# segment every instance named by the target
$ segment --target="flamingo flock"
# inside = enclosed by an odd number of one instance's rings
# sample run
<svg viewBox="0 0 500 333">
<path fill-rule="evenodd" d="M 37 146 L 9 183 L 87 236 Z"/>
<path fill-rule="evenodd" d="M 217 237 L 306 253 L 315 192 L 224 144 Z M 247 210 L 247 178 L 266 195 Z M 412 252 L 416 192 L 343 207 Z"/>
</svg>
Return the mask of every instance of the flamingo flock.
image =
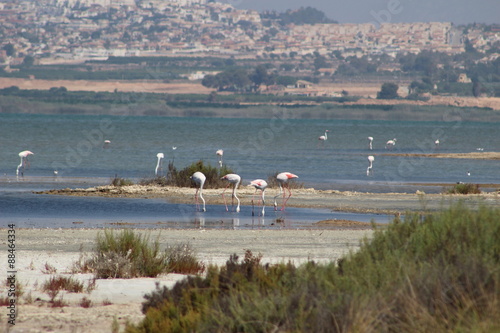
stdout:
<svg viewBox="0 0 500 333">
<path fill-rule="evenodd" d="M 281 172 L 276 177 L 280 191 L 274 198 L 274 202 L 275 212 L 277 209 L 277 198 L 283 193 L 283 199 L 280 211 L 284 211 L 288 200 L 292 195 L 288 182 L 289 180 L 298 178 L 298 176 L 289 172 Z M 221 177 L 221 180 L 227 181 L 228 183 L 221 195 L 224 201 L 226 211 L 229 212 L 229 208 L 224 195 L 229 186 L 233 185 L 232 194 L 232 206 L 234 206 L 234 199 L 237 203 L 235 210 L 236 214 L 240 212 L 240 200 L 237 194 L 237 189 L 241 182 L 241 176 L 231 173 Z M 190 177 L 196 185 L 195 200 L 196 209 L 199 210 L 199 201 L 201 198 L 204 207 L 200 210 L 206 212 L 205 201 L 202 195 L 203 187 L 207 177 L 201 172 L 196 172 Z M 261 190 L 261 198 L 260 202 L 262 203 L 260 216 L 261 214 L 262 218 L 265 214 L 265 191 L 269 184 L 263 179 L 257 179 L 250 182 L 249 186 L 253 186 L 255 189 L 254 197 L 258 190 Z M 252 216 L 254 216 L 254 200 L 252 197 Z M 288 190 L 288 197 L 286 197 L 286 190 Z"/>
<path fill-rule="evenodd" d="M 275 177 L 279 187 L 279 191 L 274 197 L 274 211 L 278 210 L 278 205 L 277 200 L 281 195 L 281 211 L 285 210 L 288 201 L 292 195 L 288 181 L 298 178 L 298 176 L 289 172 L 281 172 Z M 241 177 L 233 173 L 224 175 L 221 179 L 227 181 L 227 185 L 221 195 L 224 201 L 226 211 L 230 211 L 225 196 L 226 191 L 232 184 L 231 205 L 233 208 L 235 200 L 237 204 L 233 211 L 239 213 L 241 202 L 237 194 L 238 187 L 241 183 Z M 196 209 L 206 212 L 206 202 L 203 196 L 203 188 L 206 181 L 206 176 L 201 172 L 194 172 L 190 178 L 196 184 L 196 191 L 194 197 Z M 252 197 L 252 216 L 255 216 L 255 196 L 259 190 L 262 192 L 258 201 L 260 208 L 259 216 L 265 216 L 265 192 L 269 184 L 264 179 L 256 179 L 251 181 L 249 185 L 254 187 L 255 191 Z M 30 165 L 28 157 L 35 154 L 27 149 L 19 153 L 20 163 L 17 167 L 16 172 L 16 176 L 24 176 L 24 172 Z M 156 154 L 157 160 L 155 171 L 155 176 L 160 176 L 162 172 L 162 163 L 165 156 L 163 153 Z M 373 155 L 368 155 L 368 165 L 366 172 L 366 176 L 373 176 L 373 164 L 375 159 Z M 218 159 L 219 168 L 223 166 L 223 157 L 224 151 L 219 148 L 216 152 Z M 385 148 L 391 150 L 395 147 L 397 139 L 395 138 L 386 142 Z M 328 134 L 329 130 L 325 130 L 324 134 L 318 137 L 319 143 L 325 142 L 328 138 Z M 368 136 L 368 149 L 373 151 L 373 137 Z M 111 142 L 110 140 L 105 140 L 103 148 L 108 148 Z M 434 143 L 437 149 L 440 143 L 438 138 Z M 171 150 L 175 151 L 177 147 L 173 146 Z M 53 175 L 58 176 L 57 169 Z"/>
</svg>

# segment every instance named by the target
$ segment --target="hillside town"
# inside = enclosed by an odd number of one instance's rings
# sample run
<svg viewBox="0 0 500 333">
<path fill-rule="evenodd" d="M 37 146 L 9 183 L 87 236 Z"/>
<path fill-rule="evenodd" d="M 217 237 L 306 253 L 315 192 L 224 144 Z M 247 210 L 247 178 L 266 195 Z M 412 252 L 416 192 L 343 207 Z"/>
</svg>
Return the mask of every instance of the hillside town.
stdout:
<svg viewBox="0 0 500 333">
<path fill-rule="evenodd" d="M 400 53 L 418 53 L 424 50 L 432 50 L 452 55 L 464 52 L 466 40 L 478 51 L 484 52 L 500 42 L 500 26 L 489 30 L 458 27 L 449 22 L 401 23 L 377 22 L 358 24 L 325 23 L 321 24 L 292 24 L 282 25 L 279 21 L 256 11 L 238 9 L 227 3 L 203 0 L 16 0 L 0 3 L 0 62 L 3 66 L 21 64 L 25 56 L 32 56 L 38 64 L 66 63 L 105 59 L 111 56 L 199 56 L 207 55 L 241 58 L 262 58 L 280 56 L 340 53 L 343 57 L 386 54 L 393 57 Z"/>
</svg>

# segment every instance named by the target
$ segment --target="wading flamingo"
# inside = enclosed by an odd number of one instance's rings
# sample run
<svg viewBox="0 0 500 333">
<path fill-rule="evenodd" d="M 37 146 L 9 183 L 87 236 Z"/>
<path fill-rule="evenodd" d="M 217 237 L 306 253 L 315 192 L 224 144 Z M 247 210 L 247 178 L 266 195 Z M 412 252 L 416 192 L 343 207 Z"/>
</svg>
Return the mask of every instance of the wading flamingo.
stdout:
<svg viewBox="0 0 500 333">
<path fill-rule="evenodd" d="M 155 175 L 158 176 L 161 174 L 162 168 L 162 161 L 164 158 L 164 154 L 162 153 L 158 153 L 157 155 L 158 161 L 157 159 L 157 164 L 155 170 Z"/>
<path fill-rule="evenodd" d="M 251 186 L 255 187 L 255 191 L 253 196 L 252 199 L 252 216 L 254 216 L 254 197 L 257 191 L 257 190 L 261 190 L 261 195 L 262 207 L 261 216 L 265 216 L 265 201 L 264 196 L 265 198 L 265 191 L 268 185 L 268 184 L 265 180 L 261 179 L 257 179 L 250 182 L 250 186 Z"/>
<path fill-rule="evenodd" d="M 224 195 L 224 193 L 231 184 L 233 184 L 232 199 L 232 205 L 234 205 L 234 198 L 235 200 L 236 198 L 237 202 L 236 212 L 240 212 L 240 201 L 236 194 L 237 188 L 239 185 L 241 181 L 241 177 L 239 175 L 235 174 L 227 174 L 220 179 L 225 180 L 229 182 L 229 183 L 226 187 L 222 193 L 222 197 L 223 197 L 226 208 L 226 211 L 229 211 L 228 208 Z"/>
<path fill-rule="evenodd" d="M 435 148 L 438 149 L 440 144 L 440 143 L 439 139 L 436 139 L 434 143 L 435 143 Z"/>
<path fill-rule="evenodd" d="M 195 193 L 195 202 L 196 208 L 198 211 L 199 205 L 198 201 L 198 197 L 200 198 L 203 204 L 203 206 L 202 211 L 205 212 L 206 210 L 205 205 L 205 201 L 202 195 L 202 192 L 204 184 L 206 180 L 206 176 L 201 172 L 196 172 L 190 177 L 194 182 L 197 186 L 198 186 Z"/>
<path fill-rule="evenodd" d="M 318 137 L 318 147 L 320 143 L 323 143 L 328 139 L 327 134 L 329 131 L 330 130 L 325 130 L 325 134 L 321 136 Z"/>
<path fill-rule="evenodd" d="M 219 167 L 221 167 L 221 169 L 223 164 L 222 159 L 223 155 L 223 151 L 224 150 L 220 149 L 216 151 L 216 155 L 219 156 Z"/>
<path fill-rule="evenodd" d="M 366 172 L 367 174 L 367 176 L 373 175 L 373 166 L 374 156 L 370 155 L 371 156 L 368 156 L 369 165 Z"/>
<path fill-rule="evenodd" d="M 287 172 L 281 172 L 283 173 L 279 173 L 276 177 L 277 180 L 279 185 L 280 191 L 274 198 L 274 206 L 276 211 L 277 209 L 277 205 L 276 198 L 281 195 L 282 192 L 283 194 L 283 201 L 281 211 L 285 210 L 286 203 L 291 196 L 292 195 L 288 184 L 288 180 L 291 179 L 298 178 L 298 176 L 294 174 Z M 286 188 L 287 190 L 288 189 L 289 193 L 288 197 L 285 199 Z"/>
<path fill-rule="evenodd" d="M 372 147 L 373 137 L 369 136 L 370 137 L 367 137 L 369 144 L 369 150 L 370 150 L 374 149 Z"/>
<path fill-rule="evenodd" d="M 23 151 L 18 154 L 20 158 L 20 163 L 17 167 L 16 172 L 16 176 L 18 176 L 20 171 L 21 171 L 21 176 L 24 176 L 24 171 L 27 165 L 28 168 L 30 164 L 29 163 L 28 156 L 30 155 L 34 155 L 34 153 L 28 150 L 24 150 L 26 151 Z"/>
<path fill-rule="evenodd" d="M 109 140 L 104 140 L 103 148 L 108 148 L 111 143 L 111 141 Z"/>
<path fill-rule="evenodd" d="M 385 148 L 391 150 L 393 149 L 396 143 L 397 139 L 395 138 L 391 140 L 387 140 Z"/>
</svg>

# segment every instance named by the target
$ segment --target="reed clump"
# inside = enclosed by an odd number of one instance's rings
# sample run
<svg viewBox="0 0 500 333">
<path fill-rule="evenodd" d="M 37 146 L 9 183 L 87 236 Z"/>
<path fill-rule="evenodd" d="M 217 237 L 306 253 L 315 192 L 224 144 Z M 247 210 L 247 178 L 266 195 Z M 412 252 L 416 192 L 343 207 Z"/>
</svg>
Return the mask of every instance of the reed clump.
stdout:
<svg viewBox="0 0 500 333">
<path fill-rule="evenodd" d="M 158 288 L 146 296 L 143 304 L 144 320 L 136 325 L 128 325 L 126 332 L 271 332 L 420 332 L 429 331 L 438 332 L 475 331 L 490 332 L 500 330 L 500 224 L 500 208 L 481 207 L 474 211 L 460 204 L 443 211 L 431 214 L 407 213 L 402 221 L 397 217 L 387 228 L 375 230 L 373 238 L 363 240 L 359 251 L 350 253 L 338 261 L 325 264 L 310 262 L 297 266 L 289 263 L 261 264 L 261 257 L 247 251 L 242 261 L 234 254 L 224 267 L 209 267 L 205 277 L 193 276 L 177 283 L 172 289 Z"/>
</svg>

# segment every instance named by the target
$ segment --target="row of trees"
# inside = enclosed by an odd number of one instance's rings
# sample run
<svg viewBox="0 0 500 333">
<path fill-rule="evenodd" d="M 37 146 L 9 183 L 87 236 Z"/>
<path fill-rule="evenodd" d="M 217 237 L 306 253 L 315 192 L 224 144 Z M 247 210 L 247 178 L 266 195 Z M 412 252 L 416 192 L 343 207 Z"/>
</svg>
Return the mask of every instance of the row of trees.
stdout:
<svg viewBox="0 0 500 333">
<path fill-rule="evenodd" d="M 255 92 L 259 90 L 262 85 L 268 86 L 276 84 L 280 84 L 286 86 L 296 84 L 297 78 L 286 76 L 279 76 L 275 73 L 268 72 L 269 66 L 262 65 L 258 65 L 253 71 L 249 72 L 245 69 L 239 68 L 230 69 L 214 75 L 206 75 L 202 81 L 202 85 L 209 88 L 214 88 L 220 91 L 251 92 Z"/>
</svg>

